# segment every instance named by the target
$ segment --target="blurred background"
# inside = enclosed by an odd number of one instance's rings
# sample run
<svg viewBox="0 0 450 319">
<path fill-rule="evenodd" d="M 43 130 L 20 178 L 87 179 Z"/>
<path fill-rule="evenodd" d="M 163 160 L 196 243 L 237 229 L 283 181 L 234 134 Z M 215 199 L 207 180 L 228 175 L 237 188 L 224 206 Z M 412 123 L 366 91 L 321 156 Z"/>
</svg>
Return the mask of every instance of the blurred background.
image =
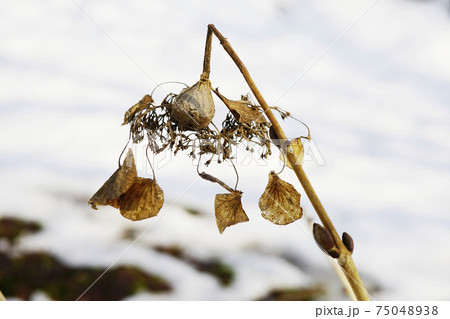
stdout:
<svg viewBox="0 0 450 319">
<path fill-rule="evenodd" d="M 214 218 L 214 196 L 224 190 L 197 177 L 195 162 L 184 153 L 152 156 L 158 182 L 165 194 L 165 204 L 157 217 L 139 222 L 124 219 L 116 209 L 102 206 L 95 212 L 86 203 L 117 167 L 117 160 L 127 141 L 129 126 L 121 126 L 124 112 L 163 81 L 179 81 L 193 85 L 201 75 L 207 24 L 214 23 L 242 58 L 267 102 L 287 110 L 310 127 L 313 143 L 307 149 L 304 168 L 338 231 L 351 234 L 355 243 L 354 260 L 374 300 L 448 300 L 450 296 L 450 233 L 450 124 L 450 18 L 448 1 L 374 0 L 370 1 L 281 0 L 275 1 L 148 1 L 26 0 L 0 3 L 0 289 L 9 300 L 305 300 L 348 300 L 326 257 L 315 244 L 305 219 L 286 226 L 276 226 L 261 217 L 258 204 L 270 171 L 282 169 L 276 149 L 271 159 L 265 162 L 243 150 L 236 159 L 245 210 L 250 221 L 229 228 L 220 236 Z M 229 98 L 236 99 L 250 91 L 238 71 L 217 40 L 213 39 L 211 82 Z M 303 212 L 317 223 L 317 217 L 293 172 L 286 168 L 280 177 L 293 184 L 302 195 Z M 235 178 L 232 166 L 214 163 L 203 169 L 234 186 Z M 290 138 L 307 134 L 300 122 L 287 119 L 282 124 Z M 140 176 L 148 176 L 141 144 L 133 147 Z M 171 83 L 154 91 L 157 102 L 168 92 L 179 92 L 182 87 Z M 224 105 L 217 101 L 215 123 L 220 124 L 225 114 Z"/>
</svg>

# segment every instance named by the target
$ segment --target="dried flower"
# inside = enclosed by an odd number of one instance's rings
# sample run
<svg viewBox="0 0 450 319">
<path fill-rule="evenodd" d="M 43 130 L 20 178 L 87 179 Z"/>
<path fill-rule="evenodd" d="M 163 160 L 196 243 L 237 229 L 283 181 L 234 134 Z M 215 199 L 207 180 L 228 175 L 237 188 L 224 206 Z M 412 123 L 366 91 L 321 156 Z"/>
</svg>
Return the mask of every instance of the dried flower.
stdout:
<svg viewBox="0 0 450 319">
<path fill-rule="evenodd" d="M 289 224 L 302 217 L 302 209 L 300 206 L 300 198 L 301 196 L 292 185 L 280 179 L 276 173 L 272 171 L 269 174 L 269 180 L 264 192 L 259 201 L 259 206 L 262 212 L 263 217 L 275 224 L 282 225 Z"/>
<path fill-rule="evenodd" d="M 97 209 L 96 205 L 109 205 L 111 201 L 117 198 L 124 193 L 133 185 L 137 178 L 137 173 L 134 158 L 132 152 L 130 148 L 125 158 L 123 163 L 103 185 L 92 197 L 89 201 L 89 203 L 93 209 Z"/>
<path fill-rule="evenodd" d="M 133 121 L 137 113 L 141 112 L 144 108 L 150 106 L 154 101 L 151 95 L 146 94 L 139 102 L 128 109 L 124 116 L 124 122 L 121 124 L 123 125 L 127 124 Z"/>
<path fill-rule="evenodd" d="M 214 91 L 219 98 L 223 101 L 235 118 L 239 123 L 251 124 L 251 122 L 260 123 L 267 123 L 264 116 L 257 107 L 249 103 L 248 99 L 244 95 L 240 101 L 230 100 L 224 96 L 216 89 Z"/>
<path fill-rule="evenodd" d="M 340 254 L 339 255 L 339 251 L 331 234 L 327 229 L 320 225 L 316 223 L 314 223 L 313 228 L 313 232 L 314 238 L 318 245 L 333 258 L 338 258 Z"/>
<path fill-rule="evenodd" d="M 352 254 L 354 249 L 354 243 L 352 238 L 348 233 L 344 232 L 342 236 L 342 240 L 348 251 Z"/>
<path fill-rule="evenodd" d="M 207 79 L 203 78 L 192 86 L 185 89 L 177 96 L 175 98 L 171 107 L 171 119 L 182 129 L 199 130 L 208 126 L 213 118 L 215 112 L 215 108 L 211 92 L 211 82 Z"/>
<path fill-rule="evenodd" d="M 140 220 L 156 216 L 159 212 L 164 202 L 164 195 L 162 190 L 154 179 L 138 178 L 134 184 L 123 194 L 118 198 L 110 202 L 110 205 L 119 209 L 122 216 L 133 221 Z"/>
<path fill-rule="evenodd" d="M 242 196 L 242 192 L 238 191 L 234 191 L 233 193 L 219 194 L 216 195 L 214 204 L 215 208 L 215 214 L 217 226 L 221 235 L 227 227 L 240 223 L 249 221 L 248 217 L 243 209 L 241 201 Z"/>
<path fill-rule="evenodd" d="M 296 165 L 302 165 L 303 160 L 304 156 L 304 148 L 300 138 L 296 138 L 292 140 L 288 143 L 287 150 L 288 155 L 285 152 L 284 154 L 280 154 L 280 158 L 281 160 L 286 162 L 287 167 L 291 169 L 293 169 L 292 165 L 291 165 L 289 160 L 287 159 L 287 155 L 293 158 L 295 162 Z"/>
</svg>

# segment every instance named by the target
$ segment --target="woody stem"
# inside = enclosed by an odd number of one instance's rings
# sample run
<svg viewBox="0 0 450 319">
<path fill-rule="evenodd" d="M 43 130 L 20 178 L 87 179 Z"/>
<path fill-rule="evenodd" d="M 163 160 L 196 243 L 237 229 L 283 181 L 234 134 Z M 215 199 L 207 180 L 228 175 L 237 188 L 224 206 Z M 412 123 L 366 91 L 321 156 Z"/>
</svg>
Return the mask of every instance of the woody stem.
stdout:
<svg viewBox="0 0 450 319">
<path fill-rule="evenodd" d="M 212 46 L 212 30 L 208 28 L 206 40 L 204 56 L 203 68 L 203 72 L 202 77 L 209 80 L 210 70 L 211 48 Z"/>
<path fill-rule="evenodd" d="M 297 164 L 294 155 L 289 153 L 288 159 L 296 175 L 304 189 L 324 227 L 331 233 L 336 244 L 340 252 L 339 263 L 358 301 L 359 300 L 370 300 L 370 297 L 362 281 L 354 263 L 350 253 L 345 246 L 339 236 L 330 218 L 318 197 L 305 172 L 302 166 Z M 211 44 L 209 39 L 211 31 L 219 40 L 222 46 L 236 64 L 250 88 L 255 97 L 263 109 L 265 114 L 270 122 L 278 138 L 282 140 L 287 139 L 285 134 L 270 108 L 256 86 L 247 69 L 227 40 L 215 27 L 213 24 L 208 25 L 207 46 Z M 207 66 L 209 75 L 209 56 Z M 206 48 L 205 50 L 205 67 L 206 61 Z"/>
</svg>

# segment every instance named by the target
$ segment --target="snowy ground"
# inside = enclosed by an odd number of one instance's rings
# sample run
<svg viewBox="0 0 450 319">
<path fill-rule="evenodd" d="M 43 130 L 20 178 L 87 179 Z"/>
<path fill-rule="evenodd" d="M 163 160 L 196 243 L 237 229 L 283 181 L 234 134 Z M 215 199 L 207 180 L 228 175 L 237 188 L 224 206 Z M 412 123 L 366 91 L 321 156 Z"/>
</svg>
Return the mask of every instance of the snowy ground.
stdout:
<svg viewBox="0 0 450 319">
<path fill-rule="evenodd" d="M 157 83 L 168 81 L 196 82 L 200 76 L 207 23 L 213 23 L 225 35 L 246 64 L 267 101 L 288 110 L 310 126 L 316 149 L 304 166 L 316 190 L 340 232 L 345 231 L 353 236 L 356 246 L 354 259 L 364 278 L 381 286 L 381 290 L 371 296 L 377 300 L 450 299 L 449 197 L 450 179 L 450 24 L 449 6 L 446 1 L 292 1 L 105 1 L 25 1 L 1 2 L 0 10 L 0 215 L 12 215 L 41 221 L 46 231 L 21 241 L 22 249 L 47 249 L 71 264 L 109 266 L 119 258 L 118 263 L 134 263 L 177 283 L 174 293 L 167 295 L 140 294 L 130 299 L 207 300 L 236 300 L 257 298 L 273 287 L 307 286 L 332 276 L 329 264 L 314 244 L 304 220 L 285 227 L 274 226 L 261 217 L 256 203 L 265 186 L 269 170 L 281 167 L 275 157 L 268 164 L 238 157 L 243 203 L 251 222 L 228 228 L 223 235 L 218 235 L 213 214 L 213 198 L 221 189 L 197 178 L 194 164 L 182 153 L 175 158 L 156 157 L 158 182 L 165 192 L 166 202 L 158 218 L 135 223 L 125 220 L 112 207 L 93 211 L 86 201 L 116 168 L 118 156 L 126 142 L 128 128 L 120 126 L 125 110 L 154 88 Z M 145 248 L 158 243 L 178 244 L 197 256 L 220 256 L 237 270 L 237 280 L 231 287 L 223 289 L 212 279 L 175 260 Z M 214 39 L 211 80 L 227 97 L 236 98 L 249 90 L 218 42 Z M 302 195 L 305 213 L 314 218 L 313 210 L 292 172 L 286 169 L 282 177 L 295 185 Z M 128 227 L 146 233 L 136 244 L 119 238 Z M 283 254 L 302 260 L 317 271 L 306 272 L 281 258 Z M 211 171 L 233 184 L 233 168 L 212 166 Z M 303 127 L 294 121 L 287 121 L 286 130 L 292 138 L 305 133 Z M 183 206 L 193 207 L 205 213 L 199 218 L 184 213 Z"/>
</svg>

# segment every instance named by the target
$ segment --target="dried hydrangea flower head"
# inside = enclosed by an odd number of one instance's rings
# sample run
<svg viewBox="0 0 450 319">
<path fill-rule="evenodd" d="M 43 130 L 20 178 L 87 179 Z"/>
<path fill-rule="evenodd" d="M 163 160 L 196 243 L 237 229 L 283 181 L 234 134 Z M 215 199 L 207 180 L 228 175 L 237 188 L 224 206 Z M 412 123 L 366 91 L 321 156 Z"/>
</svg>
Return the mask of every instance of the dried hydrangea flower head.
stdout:
<svg viewBox="0 0 450 319">
<path fill-rule="evenodd" d="M 88 202 L 93 209 L 97 209 L 96 205 L 109 205 L 111 200 L 112 201 L 117 198 L 121 195 L 125 193 L 134 183 L 137 178 L 137 172 L 136 168 L 133 154 L 130 148 L 129 149 L 123 163 L 113 174 L 92 197 Z"/>
<path fill-rule="evenodd" d="M 199 130 L 208 126 L 215 114 L 215 108 L 211 92 L 211 83 L 209 79 L 202 77 L 197 83 L 192 86 L 185 89 L 179 94 L 175 98 L 171 107 L 170 115 L 172 120 L 182 129 Z"/>
<path fill-rule="evenodd" d="M 300 205 L 300 195 L 292 185 L 280 179 L 276 173 L 272 171 L 269 174 L 269 180 L 264 192 L 259 201 L 259 206 L 262 212 L 262 216 L 273 223 L 279 225 L 285 225 L 293 222 L 296 220 L 301 218 L 303 214 Z"/>
</svg>

